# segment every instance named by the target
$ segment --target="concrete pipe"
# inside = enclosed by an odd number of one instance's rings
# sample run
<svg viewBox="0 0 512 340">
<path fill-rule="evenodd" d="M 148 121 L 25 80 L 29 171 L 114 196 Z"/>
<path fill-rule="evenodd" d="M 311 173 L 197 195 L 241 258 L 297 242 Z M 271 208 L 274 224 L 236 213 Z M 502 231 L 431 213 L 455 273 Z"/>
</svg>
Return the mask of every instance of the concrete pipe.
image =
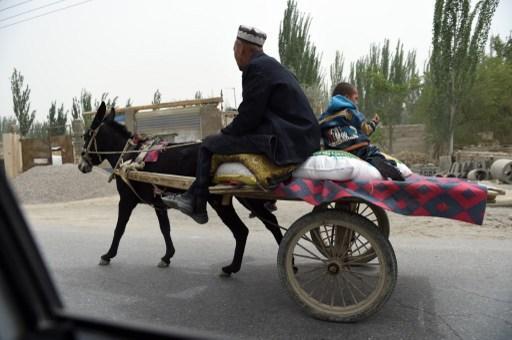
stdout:
<svg viewBox="0 0 512 340">
<path fill-rule="evenodd" d="M 512 160 L 506 159 L 499 159 L 495 161 L 494 161 L 490 169 L 493 178 L 501 181 L 508 184 L 512 184 Z"/>
<path fill-rule="evenodd" d="M 484 169 L 474 169 L 470 171 L 469 171 L 467 175 L 467 177 L 469 180 L 480 181 L 488 179 L 489 177 L 488 171 Z"/>
</svg>

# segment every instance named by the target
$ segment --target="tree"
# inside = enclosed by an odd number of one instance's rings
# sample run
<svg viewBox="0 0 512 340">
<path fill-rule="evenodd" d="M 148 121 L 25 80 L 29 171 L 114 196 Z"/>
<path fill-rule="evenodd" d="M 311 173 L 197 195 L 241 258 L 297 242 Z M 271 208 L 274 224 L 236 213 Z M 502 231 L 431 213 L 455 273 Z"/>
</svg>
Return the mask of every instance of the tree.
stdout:
<svg viewBox="0 0 512 340">
<path fill-rule="evenodd" d="M 84 123 L 85 127 L 89 127 L 92 122 L 92 115 L 85 115 L 86 112 L 90 112 L 93 110 L 92 105 L 92 94 L 85 89 L 82 89 L 80 97 L 80 103 L 82 112 L 82 116 Z"/>
<path fill-rule="evenodd" d="M 28 132 L 27 137 L 31 138 L 35 138 L 47 140 L 48 139 L 49 127 L 47 122 L 43 122 L 43 123 L 36 121 L 32 124 L 30 131 Z"/>
<path fill-rule="evenodd" d="M 161 94 L 159 90 L 160 89 L 157 89 L 154 94 L 152 102 L 152 105 L 156 105 L 161 103 Z"/>
<path fill-rule="evenodd" d="M 128 98 L 126 103 L 125 106 L 126 107 L 130 107 L 132 106 L 132 102 L 131 98 Z"/>
<path fill-rule="evenodd" d="M 389 39 L 385 39 L 383 46 L 372 44 L 368 55 L 363 57 L 351 64 L 349 80 L 358 90 L 361 99 L 359 105 L 360 110 L 369 114 L 379 113 L 384 123 L 388 128 L 387 149 L 393 153 L 393 127 L 405 120 L 418 95 L 419 79 L 415 61 L 416 55 L 414 51 L 404 52 L 402 43 L 398 40 L 395 50 L 391 52 Z"/>
<path fill-rule="evenodd" d="M 426 100 L 426 116 L 431 137 L 435 147 L 435 155 L 447 151 L 449 155 L 453 155 L 455 129 L 462 107 L 472 89 L 476 75 L 477 67 L 482 58 L 492 18 L 499 0 L 480 0 L 471 12 L 469 0 L 436 0 L 433 21 L 432 53 L 429 61 L 428 72 L 425 77 L 425 94 L 429 96 Z"/>
<path fill-rule="evenodd" d="M 11 88 L 13 99 L 13 108 L 15 116 L 18 121 L 20 133 L 24 137 L 28 132 L 35 119 L 35 110 L 30 111 L 30 90 L 28 84 L 23 90 L 24 84 L 24 77 L 15 68 L 11 77 Z"/>
<path fill-rule="evenodd" d="M 202 93 L 200 90 L 197 90 L 194 95 L 194 97 L 196 100 L 201 99 L 203 98 Z"/>
<path fill-rule="evenodd" d="M 57 122 L 57 118 L 56 116 L 57 112 L 56 105 L 56 101 L 52 101 L 49 110 L 47 118 L 47 124 L 49 128 L 49 132 L 50 136 L 54 136 L 57 135 L 56 128 Z"/>
<path fill-rule="evenodd" d="M 114 108 L 118 99 L 118 96 L 113 97 L 115 98 L 110 98 L 108 92 L 106 92 L 102 93 L 100 100 L 96 99 L 95 100 L 95 105 L 94 111 L 97 111 L 102 102 L 105 102 L 107 109 L 107 111 L 110 111 L 111 108 Z"/>
<path fill-rule="evenodd" d="M 75 97 L 73 97 L 72 103 L 72 107 L 71 111 L 72 119 L 75 120 L 80 119 L 81 115 L 81 110 L 80 101 Z"/>
<path fill-rule="evenodd" d="M 295 0 L 288 0 L 283 19 L 280 24 L 278 44 L 281 63 L 287 67 L 295 76 L 304 89 L 307 96 L 315 111 L 320 112 L 323 110 L 327 98 L 323 81 L 323 76 L 321 72 L 321 56 L 317 53 L 316 46 L 310 41 L 309 32 L 311 21 L 311 17 L 298 11 Z"/>
<path fill-rule="evenodd" d="M 344 65 L 344 57 L 342 52 L 336 51 L 335 59 L 333 63 L 330 67 L 330 74 L 331 86 L 330 92 L 331 94 L 336 85 L 345 80 L 343 75 Z"/>
<path fill-rule="evenodd" d="M 56 101 L 52 101 L 47 118 L 47 124 L 49 131 L 50 136 L 55 136 L 64 135 L 66 132 L 67 114 L 68 113 L 64 111 L 64 107 L 63 103 L 57 110 Z"/>
<path fill-rule="evenodd" d="M 80 103 L 82 111 L 82 113 L 89 112 L 93 111 L 92 110 L 92 94 L 85 89 L 82 89 L 80 97 Z"/>
<path fill-rule="evenodd" d="M 503 42 L 499 36 L 491 37 L 491 54 L 483 58 L 477 69 L 474 84 L 465 101 L 461 105 L 461 114 L 455 129 L 455 137 L 458 143 L 471 144 L 481 143 L 480 132 L 492 132 L 493 138 L 503 144 L 512 144 L 512 104 L 512 64 L 511 54 L 512 46 L 512 34 Z"/>
<path fill-rule="evenodd" d="M 0 133 L 8 133 L 16 131 L 17 127 L 16 125 L 17 121 L 17 119 L 16 118 L 11 116 L 12 117 L 1 117 L 0 122 Z"/>
<path fill-rule="evenodd" d="M 58 110 L 57 114 L 56 123 L 56 129 L 57 135 L 62 135 L 66 134 L 67 121 L 67 117 L 68 111 L 64 109 L 64 104 L 61 104 L 61 105 Z"/>
</svg>

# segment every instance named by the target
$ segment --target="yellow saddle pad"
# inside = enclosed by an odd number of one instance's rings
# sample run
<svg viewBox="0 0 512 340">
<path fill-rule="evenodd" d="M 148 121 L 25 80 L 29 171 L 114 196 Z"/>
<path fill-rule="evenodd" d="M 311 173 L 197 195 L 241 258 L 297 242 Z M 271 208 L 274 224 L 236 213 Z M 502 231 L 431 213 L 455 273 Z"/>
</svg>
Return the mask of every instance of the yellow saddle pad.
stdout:
<svg viewBox="0 0 512 340">
<path fill-rule="evenodd" d="M 213 182 L 215 183 L 238 182 L 250 185 L 257 185 L 267 189 L 274 186 L 281 181 L 289 177 L 292 172 L 297 168 L 297 165 L 277 166 L 265 156 L 260 154 L 236 154 L 232 155 L 213 155 L 212 159 L 211 170 L 213 177 Z M 217 170 L 222 163 L 241 163 L 250 171 L 250 175 L 246 172 L 236 173 L 219 173 Z"/>
</svg>

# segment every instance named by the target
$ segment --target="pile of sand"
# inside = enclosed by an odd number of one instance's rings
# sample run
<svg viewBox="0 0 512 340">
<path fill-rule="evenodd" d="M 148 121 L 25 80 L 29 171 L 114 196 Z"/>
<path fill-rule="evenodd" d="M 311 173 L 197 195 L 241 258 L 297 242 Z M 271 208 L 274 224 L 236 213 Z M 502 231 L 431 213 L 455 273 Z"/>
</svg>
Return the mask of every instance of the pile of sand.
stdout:
<svg viewBox="0 0 512 340">
<path fill-rule="evenodd" d="M 109 172 L 99 168 L 94 168 L 91 173 L 84 174 L 79 171 L 76 165 L 72 164 L 65 164 L 60 166 L 38 166 L 32 168 L 13 179 L 11 183 L 19 201 L 26 204 L 51 203 L 73 201 L 101 197 L 116 195 L 117 193 L 115 182 L 107 183 Z"/>
</svg>

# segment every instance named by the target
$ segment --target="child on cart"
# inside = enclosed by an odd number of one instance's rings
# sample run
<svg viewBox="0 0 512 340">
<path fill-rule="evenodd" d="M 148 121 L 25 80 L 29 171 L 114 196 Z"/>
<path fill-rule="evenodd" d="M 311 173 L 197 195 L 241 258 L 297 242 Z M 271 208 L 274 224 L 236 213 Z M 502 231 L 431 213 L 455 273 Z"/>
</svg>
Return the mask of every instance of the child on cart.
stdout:
<svg viewBox="0 0 512 340">
<path fill-rule="evenodd" d="M 389 179 L 403 181 L 404 179 L 393 160 L 387 160 L 375 145 L 370 144 L 369 136 L 375 131 L 380 119 L 377 114 L 369 121 L 367 121 L 365 115 L 358 110 L 357 106 L 359 97 L 357 89 L 352 85 L 343 81 L 337 85 L 333 91 L 331 100 L 325 112 L 320 116 L 319 120 L 324 148 L 343 150 L 351 153 L 366 161 L 375 167 L 385 179 Z"/>
</svg>

